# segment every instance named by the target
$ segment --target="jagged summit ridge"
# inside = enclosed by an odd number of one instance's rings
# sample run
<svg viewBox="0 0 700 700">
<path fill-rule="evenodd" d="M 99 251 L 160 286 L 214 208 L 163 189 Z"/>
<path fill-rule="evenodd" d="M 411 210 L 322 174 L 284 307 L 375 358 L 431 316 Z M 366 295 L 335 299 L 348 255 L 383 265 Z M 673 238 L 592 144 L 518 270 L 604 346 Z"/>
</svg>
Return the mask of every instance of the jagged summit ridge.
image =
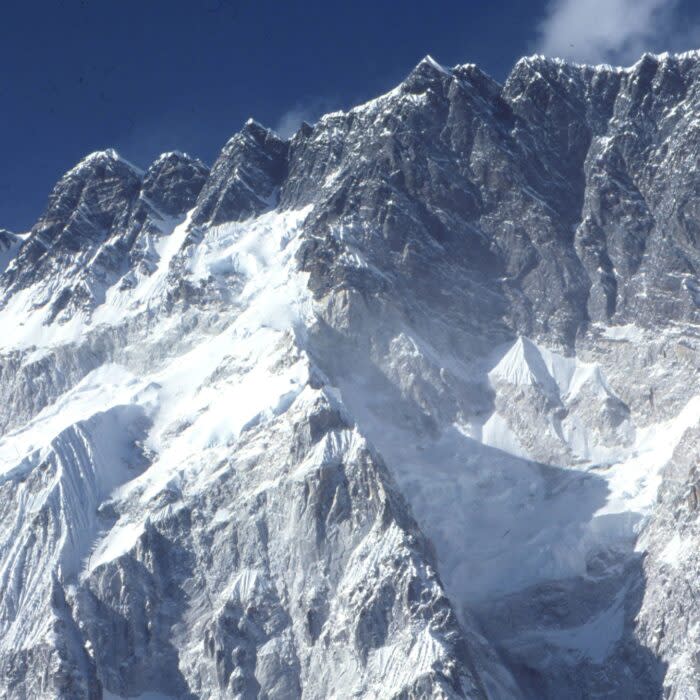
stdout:
<svg viewBox="0 0 700 700">
<path fill-rule="evenodd" d="M 516 67 L 522 64 L 545 63 L 604 71 L 610 71 L 618 73 L 626 73 L 633 72 L 643 63 L 649 61 L 660 63 L 676 62 L 681 63 L 696 61 L 700 58 L 700 49 L 677 53 L 671 52 L 662 52 L 657 54 L 652 52 L 645 52 L 639 59 L 629 66 L 620 66 L 604 63 L 599 64 L 581 63 L 561 58 L 548 56 L 541 54 L 534 54 L 520 58 L 516 63 Z"/>
<path fill-rule="evenodd" d="M 78 162 L 72 169 L 68 171 L 67 175 L 77 174 L 85 170 L 91 170 L 100 165 L 107 166 L 119 163 L 129 168 L 137 174 L 142 175 L 145 171 L 124 158 L 113 148 L 109 148 L 92 152 L 87 155 Z"/>
</svg>

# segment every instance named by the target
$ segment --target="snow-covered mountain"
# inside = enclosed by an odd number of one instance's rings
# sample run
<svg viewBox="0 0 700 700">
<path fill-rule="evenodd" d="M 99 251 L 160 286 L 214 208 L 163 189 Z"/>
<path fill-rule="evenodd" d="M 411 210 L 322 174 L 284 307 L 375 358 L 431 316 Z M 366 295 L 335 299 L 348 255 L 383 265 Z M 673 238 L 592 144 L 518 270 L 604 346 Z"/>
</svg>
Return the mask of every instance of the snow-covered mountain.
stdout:
<svg viewBox="0 0 700 700">
<path fill-rule="evenodd" d="M 520 60 L 503 86 L 470 64 L 445 69 L 428 56 L 392 91 L 350 111 L 329 114 L 285 140 L 251 120 L 225 146 L 212 168 L 182 153 L 165 153 L 143 172 L 111 150 L 91 154 L 60 179 L 31 232 L 0 231 L 0 690 L 4 698 L 473 698 L 499 700 L 582 698 L 700 698 L 700 578 L 698 569 L 700 478 L 700 53 L 644 57 L 629 69 L 582 66 L 536 56 Z"/>
</svg>

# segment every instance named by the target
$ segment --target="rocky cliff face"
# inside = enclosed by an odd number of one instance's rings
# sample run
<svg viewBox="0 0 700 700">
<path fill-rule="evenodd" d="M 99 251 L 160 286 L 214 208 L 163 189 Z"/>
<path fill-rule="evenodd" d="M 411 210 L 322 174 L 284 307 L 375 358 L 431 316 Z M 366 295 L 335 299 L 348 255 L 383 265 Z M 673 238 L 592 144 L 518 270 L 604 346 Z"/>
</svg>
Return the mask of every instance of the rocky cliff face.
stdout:
<svg viewBox="0 0 700 700">
<path fill-rule="evenodd" d="M 698 241 L 700 54 L 646 57 L 629 69 L 579 66 L 539 57 L 521 59 L 503 86 L 470 64 L 447 70 L 426 57 L 395 90 L 347 112 L 329 114 L 286 141 L 251 120 L 226 145 L 211 170 L 183 153 L 164 154 L 144 172 L 107 150 L 86 157 L 57 183 L 44 214 L 28 234 L 0 233 L 0 533 L 0 687 L 7 698 L 445 697 L 450 698 L 699 697 L 695 548 L 700 406 L 700 245 Z"/>
</svg>

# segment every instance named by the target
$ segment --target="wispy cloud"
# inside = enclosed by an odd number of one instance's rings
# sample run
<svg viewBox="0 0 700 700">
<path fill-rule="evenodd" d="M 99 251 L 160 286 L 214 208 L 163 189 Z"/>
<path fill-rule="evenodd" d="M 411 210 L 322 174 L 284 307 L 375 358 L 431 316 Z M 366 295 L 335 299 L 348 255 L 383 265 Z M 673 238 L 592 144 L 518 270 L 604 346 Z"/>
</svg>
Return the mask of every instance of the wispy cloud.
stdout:
<svg viewBox="0 0 700 700">
<path fill-rule="evenodd" d="M 593 63 L 606 62 L 627 64 L 636 61 L 644 51 L 682 50 L 693 47 L 700 37 L 697 26 L 682 26 L 678 11 L 681 0 L 550 0 L 546 15 L 540 25 L 535 50 L 546 55 Z"/>
<path fill-rule="evenodd" d="M 289 138 L 297 132 L 303 121 L 311 124 L 315 123 L 321 115 L 337 108 L 337 100 L 332 100 L 328 98 L 313 98 L 311 99 L 297 103 L 281 115 L 273 129 L 283 138 Z"/>
</svg>

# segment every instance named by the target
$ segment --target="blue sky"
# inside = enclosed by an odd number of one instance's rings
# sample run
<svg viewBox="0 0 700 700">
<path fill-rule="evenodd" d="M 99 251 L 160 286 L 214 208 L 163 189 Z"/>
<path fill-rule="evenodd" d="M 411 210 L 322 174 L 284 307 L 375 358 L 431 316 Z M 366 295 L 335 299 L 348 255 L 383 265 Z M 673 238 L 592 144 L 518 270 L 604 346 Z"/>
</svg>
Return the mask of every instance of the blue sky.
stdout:
<svg viewBox="0 0 700 700">
<path fill-rule="evenodd" d="M 501 81 L 520 55 L 539 52 L 585 61 L 631 63 L 644 50 L 682 50 L 700 46 L 700 0 L 493 0 L 487 3 L 464 0 L 403 1 L 389 0 L 320 1 L 218 0 L 46 0 L 22 3 L 10 0 L 0 9 L 0 155 L 0 226 L 22 232 L 39 216 L 53 183 L 83 155 L 110 146 L 143 167 L 163 150 L 182 149 L 211 163 L 224 142 L 251 116 L 270 126 L 289 132 L 302 118 L 313 119 L 325 111 L 348 107 L 391 88 L 428 52 L 443 64 L 474 62 Z"/>
</svg>

